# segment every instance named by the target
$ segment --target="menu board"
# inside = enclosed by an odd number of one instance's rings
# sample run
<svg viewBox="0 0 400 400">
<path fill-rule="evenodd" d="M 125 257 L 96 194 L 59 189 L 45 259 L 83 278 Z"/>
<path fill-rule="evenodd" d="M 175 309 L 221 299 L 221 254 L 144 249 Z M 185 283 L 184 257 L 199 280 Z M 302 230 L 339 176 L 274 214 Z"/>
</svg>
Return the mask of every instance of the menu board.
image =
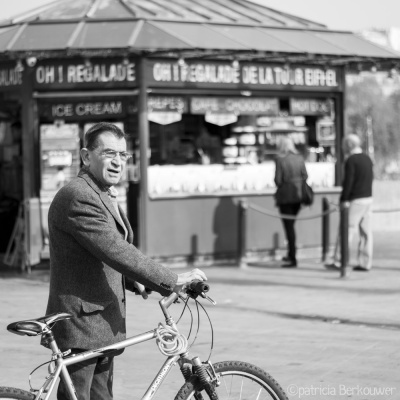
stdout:
<svg viewBox="0 0 400 400">
<path fill-rule="evenodd" d="M 223 113 L 229 113 L 237 115 L 243 114 L 250 115 L 277 115 L 279 112 L 279 102 L 277 98 L 258 98 L 224 97 L 192 97 L 190 100 L 190 109 L 192 114 Z"/>
</svg>

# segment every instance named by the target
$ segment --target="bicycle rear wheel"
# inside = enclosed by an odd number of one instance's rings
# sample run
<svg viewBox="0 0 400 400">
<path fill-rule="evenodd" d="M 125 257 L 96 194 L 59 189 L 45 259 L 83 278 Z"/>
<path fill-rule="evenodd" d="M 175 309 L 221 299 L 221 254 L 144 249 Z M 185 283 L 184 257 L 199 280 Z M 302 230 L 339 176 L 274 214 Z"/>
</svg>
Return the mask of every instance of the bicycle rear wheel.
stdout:
<svg viewBox="0 0 400 400">
<path fill-rule="evenodd" d="M 34 394 L 27 391 L 15 388 L 9 387 L 0 387 L 0 398 L 3 399 L 25 400 L 34 400 L 35 397 Z"/>
<path fill-rule="evenodd" d="M 218 395 L 218 400 L 260 400 L 289 400 L 284 391 L 275 379 L 263 370 L 249 363 L 237 361 L 228 361 L 213 364 L 216 373 L 221 383 L 220 386 L 215 388 Z M 202 398 L 209 400 L 207 393 L 203 390 L 200 397 L 198 395 L 200 388 L 197 378 L 191 378 L 180 390 L 174 400 L 185 400 Z"/>
</svg>

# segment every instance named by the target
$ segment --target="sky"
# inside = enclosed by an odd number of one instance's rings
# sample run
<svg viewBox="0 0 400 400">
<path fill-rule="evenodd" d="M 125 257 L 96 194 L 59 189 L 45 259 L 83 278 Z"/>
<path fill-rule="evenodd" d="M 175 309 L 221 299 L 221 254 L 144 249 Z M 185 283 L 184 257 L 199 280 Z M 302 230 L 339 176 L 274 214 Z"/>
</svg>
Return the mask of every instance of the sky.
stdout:
<svg viewBox="0 0 400 400">
<path fill-rule="evenodd" d="M 266 6 L 317 22 L 323 23 L 332 29 L 358 31 L 367 28 L 379 28 L 400 27 L 400 0 L 295 0 L 252 0 Z M 51 2 L 50 0 L 0 0 L 1 7 L 0 17 L 6 18 Z"/>
</svg>

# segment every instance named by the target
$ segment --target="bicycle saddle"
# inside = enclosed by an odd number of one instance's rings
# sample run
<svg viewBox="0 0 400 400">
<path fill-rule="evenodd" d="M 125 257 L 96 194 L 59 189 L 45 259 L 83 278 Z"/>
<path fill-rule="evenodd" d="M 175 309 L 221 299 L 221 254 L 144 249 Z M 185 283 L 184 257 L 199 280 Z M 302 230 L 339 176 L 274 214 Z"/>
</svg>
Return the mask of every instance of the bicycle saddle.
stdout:
<svg viewBox="0 0 400 400">
<path fill-rule="evenodd" d="M 73 317 L 70 313 L 53 313 L 43 317 L 15 322 L 12 323 L 7 326 L 7 330 L 12 333 L 20 335 L 35 336 L 42 334 L 44 329 L 50 325 L 60 320 L 69 319 Z"/>
</svg>

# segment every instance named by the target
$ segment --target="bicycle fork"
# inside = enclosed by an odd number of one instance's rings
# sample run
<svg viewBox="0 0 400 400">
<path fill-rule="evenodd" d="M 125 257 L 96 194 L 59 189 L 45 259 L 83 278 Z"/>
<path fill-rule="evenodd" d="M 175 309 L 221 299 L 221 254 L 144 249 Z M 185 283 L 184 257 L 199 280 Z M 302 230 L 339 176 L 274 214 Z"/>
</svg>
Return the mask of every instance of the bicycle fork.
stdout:
<svg viewBox="0 0 400 400">
<path fill-rule="evenodd" d="M 180 369 L 185 380 L 185 381 L 189 381 L 193 376 L 197 379 L 198 385 L 200 390 L 196 392 L 195 396 L 197 400 L 202 400 L 203 396 L 201 395 L 200 391 L 204 389 L 208 395 L 211 400 L 218 400 L 218 395 L 215 389 L 217 387 L 220 385 L 219 379 L 215 372 L 213 365 L 209 360 L 207 364 L 201 362 L 200 357 L 195 357 L 191 360 L 187 360 L 186 355 L 182 355 L 179 361 Z"/>
</svg>

